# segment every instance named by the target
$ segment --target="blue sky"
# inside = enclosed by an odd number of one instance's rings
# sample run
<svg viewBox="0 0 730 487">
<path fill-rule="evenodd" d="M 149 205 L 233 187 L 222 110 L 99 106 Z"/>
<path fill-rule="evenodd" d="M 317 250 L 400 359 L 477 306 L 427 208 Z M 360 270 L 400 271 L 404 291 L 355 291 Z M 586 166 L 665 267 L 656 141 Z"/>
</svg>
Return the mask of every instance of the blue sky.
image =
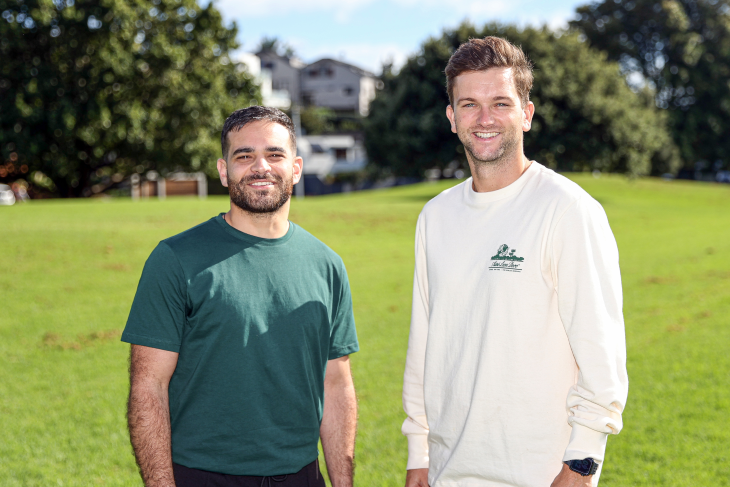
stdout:
<svg viewBox="0 0 730 487">
<path fill-rule="evenodd" d="M 235 20 L 239 28 L 239 41 L 243 43 L 243 51 L 254 51 L 263 36 L 276 36 L 293 46 L 300 57 L 307 63 L 326 56 L 344 60 L 379 74 L 382 62 L 391 58 L 398 66 L 408 56 L 417 51 L 420 44 L 430 36 L 438 36 L 444 28 L 451 28 L 466 19 L 478 25 L 491 21 L 529 25 L 547 24 L 553 27 L 563 27 L 574 16 L 576 6 L 587 4 L 590 0 L 452 0 L 448 2 L 435 0 L 213 0 L 227 22 Z"/>
</svg>

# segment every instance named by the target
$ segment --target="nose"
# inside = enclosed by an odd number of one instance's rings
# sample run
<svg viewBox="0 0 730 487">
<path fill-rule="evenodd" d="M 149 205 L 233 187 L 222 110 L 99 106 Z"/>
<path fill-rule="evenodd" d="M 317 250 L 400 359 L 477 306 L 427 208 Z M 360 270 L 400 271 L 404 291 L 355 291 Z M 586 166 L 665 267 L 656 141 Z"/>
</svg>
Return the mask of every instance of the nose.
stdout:
<svg viewBox="0 0 730 487">
<path fill-rule="evenodd" d="M 487 126 L 493 124 L 494 121 L 490 107 L 486 106 L 481 108 L 478 116 L 477 123 L 483 126 Z"/>
<path fill-rule="evenodd" d="M 251 167 L 251 170 L 255 173 L 260 174 L 264 174 L 269 173 L 271 169 L 266 158 L 262 156 L 257 158 L 254 163 Z"/>
</svg>

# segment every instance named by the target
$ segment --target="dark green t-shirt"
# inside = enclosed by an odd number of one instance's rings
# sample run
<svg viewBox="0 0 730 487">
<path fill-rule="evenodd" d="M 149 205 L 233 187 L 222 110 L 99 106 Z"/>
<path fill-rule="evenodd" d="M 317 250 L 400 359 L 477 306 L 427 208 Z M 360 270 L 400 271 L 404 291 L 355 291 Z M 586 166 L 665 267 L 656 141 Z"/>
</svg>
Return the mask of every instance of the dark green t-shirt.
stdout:
<svg viewBox="0 0 730 487">
<path fill-rule="evenodd" d="M 234 229 L 219 216 L 158 244 L 145 265 L 122 340 L 131 343 L 180 353 L 169 387 L 173 461 L 187 467 L 235 475 L 267 476 L 293 473 L 315 460 L 324 400 L 324 377 L 327 361 L 358 351 L 358 347 L 348 280 L 344 264 L 337 254 L 300 227 L 290 222 L 288 233 L 279 239 L 257 238 Z"/>
</svg>

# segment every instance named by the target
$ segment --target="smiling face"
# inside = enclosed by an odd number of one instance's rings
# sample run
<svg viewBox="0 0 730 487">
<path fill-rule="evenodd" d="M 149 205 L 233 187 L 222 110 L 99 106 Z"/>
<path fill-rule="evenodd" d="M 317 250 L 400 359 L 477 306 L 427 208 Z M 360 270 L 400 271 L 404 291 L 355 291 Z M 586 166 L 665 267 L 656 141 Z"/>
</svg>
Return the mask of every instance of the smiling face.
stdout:
<svg viewBox="0 0 730 487">
<path fill-rule="evenodd" d="M 498 165 L 521 160 L 522 152 L 523 132 L 529 131 L 535 106 L 529 101 L 523 108 L 517 90 L 511 68 L 490 68 L 482 71 L 469 71 L 455 77 L 453 92 L 454 106 L 447 106 L 447 116 L 451 123 L 452 132 L 456 133 L 466 150 L 468 159 L 473 168 L 480 165 Z"/>
<path fill-rule="evenodd" d="M 289 202 L 292 192 L 293 185 L 297 183 L 301 177 L 302 159 L 296 156 L 288 130 L 280 124 L 267 121 L 250 122 L 238 130 L 228 132 L 228 153 L 226 159 L 219 159 L 217 165 L 222 184 L 228 187 L 232 204 L 249 213 L 263 214 L 276 212 Z"/>
</svg>

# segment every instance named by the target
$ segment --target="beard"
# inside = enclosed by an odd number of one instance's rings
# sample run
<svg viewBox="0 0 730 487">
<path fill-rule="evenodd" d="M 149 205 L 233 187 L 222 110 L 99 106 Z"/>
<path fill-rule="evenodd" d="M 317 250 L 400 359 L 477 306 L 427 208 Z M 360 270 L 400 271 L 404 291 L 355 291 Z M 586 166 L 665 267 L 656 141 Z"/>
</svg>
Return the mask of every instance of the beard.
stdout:
<svg viewBox="0 0 730 487">
<path fill-rule="evenodd" d="M 229 185 L 229 191 L 231 202 L 242 210 L 249 213 L 260 214 L 274 213 L 280 209 L 291 197 L 293 188 L 293 178 L 284 179 L 275 174 L 267 173 L 265 176 L 257 175 L 245 177 L 234 183 Z M 266 192 L 250 189 L 247 185 L 253 182 L 260 182 L 263 181 L 269 181 L 274 183 L 273 189 Z"/>
<path fill-rule="evenodd" d="M 508 159 L 519 149 L 520 143 L 517 130 L 498 130 L 502 137 L 502 141 L 496 149 L 490 150 L 482 150 L 482 152 L 477 152 L 470 134 L 475 131 L 482 132 L 486 132 L 495 131 L 494 128 L 486 129 L 480 127 L 476 127 L 471 130 L 462 130 L 457 127 L 457 133 L 458 137 L 464 146 L 465 150 L 475 165 L 499 165 L 504 161 Z"/>
</svg>

